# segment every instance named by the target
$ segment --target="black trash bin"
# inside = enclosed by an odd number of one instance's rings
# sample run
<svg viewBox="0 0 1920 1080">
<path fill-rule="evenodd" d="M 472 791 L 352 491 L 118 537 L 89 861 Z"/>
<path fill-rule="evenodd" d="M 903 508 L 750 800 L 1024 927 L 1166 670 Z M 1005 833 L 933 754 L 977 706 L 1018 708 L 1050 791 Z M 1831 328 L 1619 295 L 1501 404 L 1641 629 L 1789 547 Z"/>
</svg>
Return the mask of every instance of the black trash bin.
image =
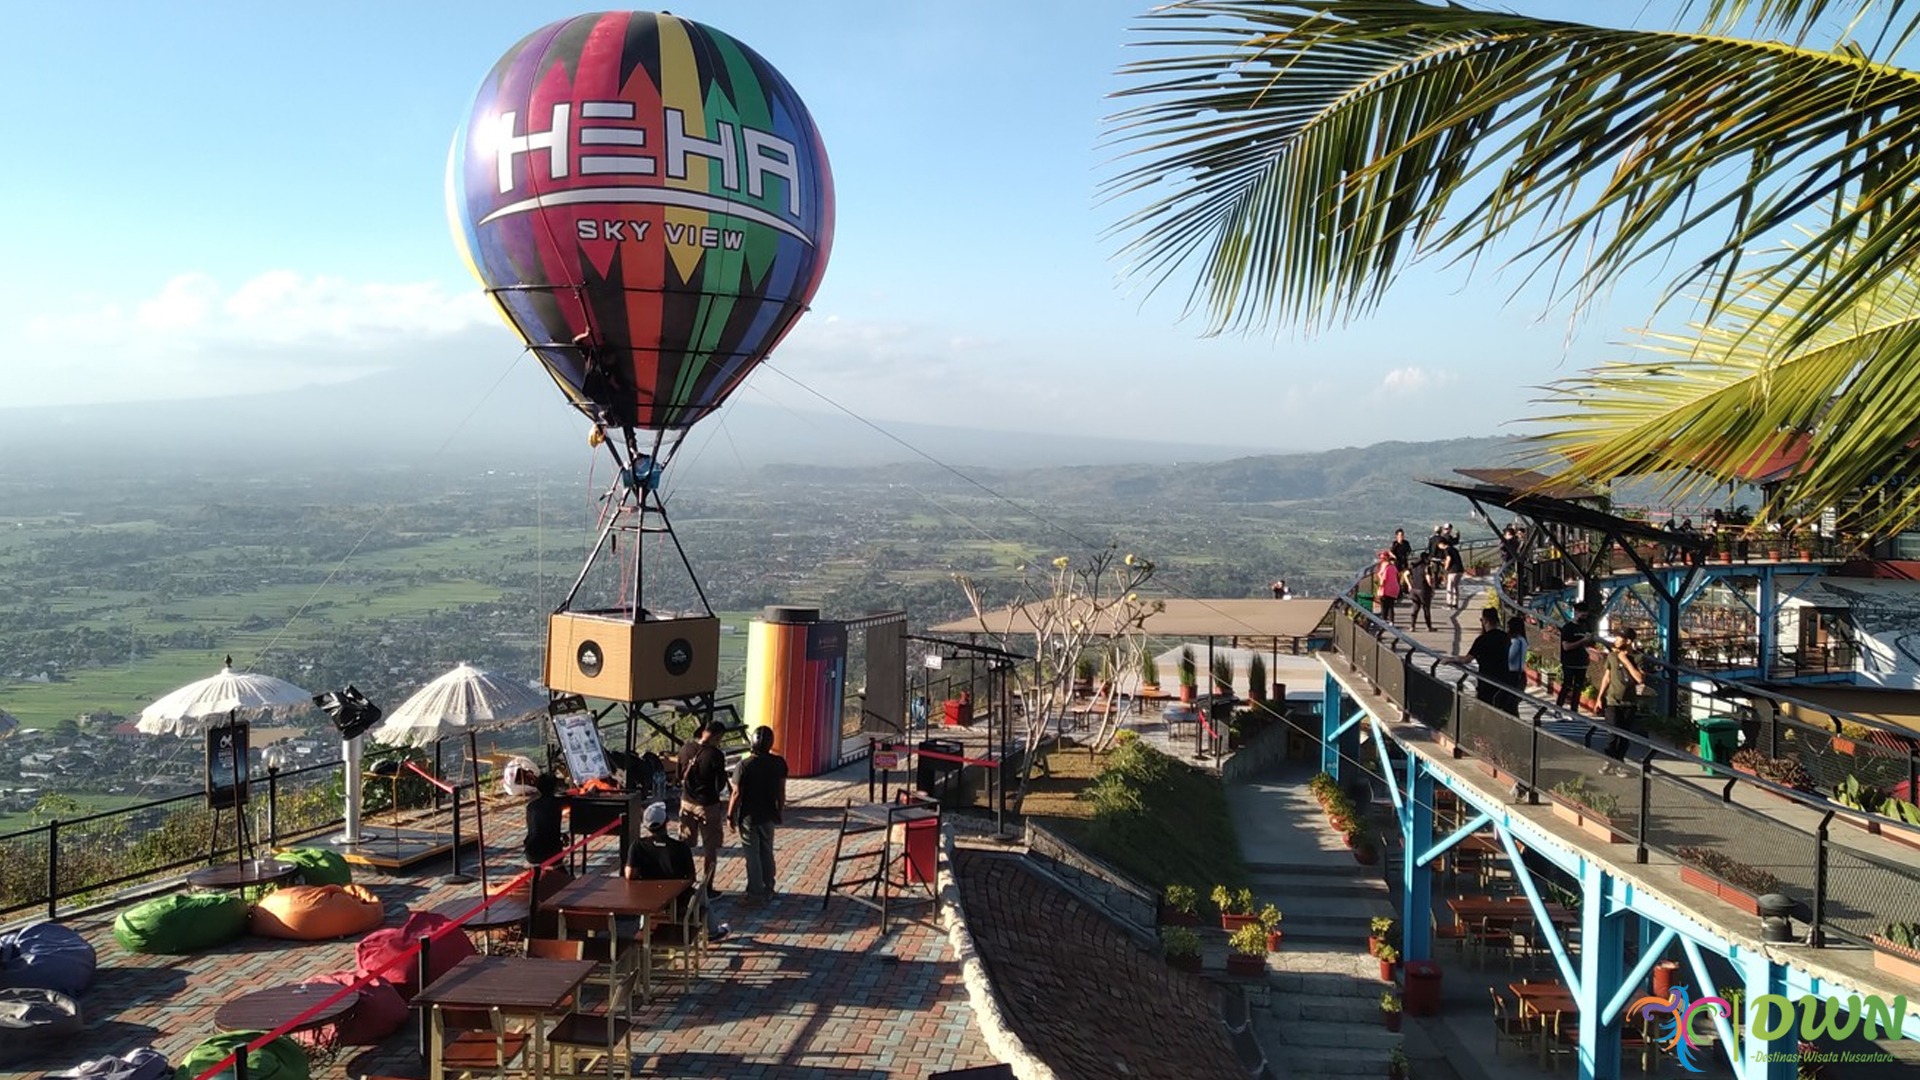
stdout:
<svg viewBox="0 0 1920 1080">
<path fill-rule="evenodd" d="M 916 789 L 950 807 L 958 805 L 963 801 L 963 761 L 928 755 L 929 750 L 932 754 L 950 755 L 954 759 L 963 758 L 965 747 L 959 740 L 927 739 L 919 743 L 919 754 L 916 772 Z"/>
</svg>

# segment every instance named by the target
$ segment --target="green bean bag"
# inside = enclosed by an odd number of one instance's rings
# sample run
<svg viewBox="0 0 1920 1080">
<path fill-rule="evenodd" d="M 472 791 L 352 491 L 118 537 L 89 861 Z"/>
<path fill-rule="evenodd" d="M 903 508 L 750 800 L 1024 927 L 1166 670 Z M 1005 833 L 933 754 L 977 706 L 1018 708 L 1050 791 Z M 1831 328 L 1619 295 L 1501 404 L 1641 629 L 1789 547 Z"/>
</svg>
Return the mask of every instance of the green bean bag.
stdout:
<svg viewBox="0 0 1920 1080">
<path fill-rule="evenodd" d="M 281 1036 L 247 1055 L 247 1074 L 250 1080 L 310 1080 L 310 1071 L 305 1050 L 291 1038 Z M 265 1033 L 260 1031 L 236 1031 L 217 1034 L 194 1047 L 183 1060 L 175 1072 L 175 1080 L 192 1080 L 220 1063 L 230 1054 Z M 211 1080 L 225 1080 L 235 1075 L 230 1063 L 227 1068 L 214 1076 Z"/>
<path fill-rule="evenodd" d="M 247 930 L 248 906 L 240 897 L 224 893 L 196 893 L 159 897 L 123 911 L 114 921 L 114 938 L 131 952 L 177 955 L 191 953 L 221 945 L 238 937 Z"/>
<path fill-rule="evenodd" d="M 319 848 L 298 848 L 275 852 L 273 857 L 280 861 L 298 865 L 301 869 L 301 883 L 308 885 L 345 885 L 353 883 L 350 867 L 344 858 L 336 852 Z"/>
</svg>

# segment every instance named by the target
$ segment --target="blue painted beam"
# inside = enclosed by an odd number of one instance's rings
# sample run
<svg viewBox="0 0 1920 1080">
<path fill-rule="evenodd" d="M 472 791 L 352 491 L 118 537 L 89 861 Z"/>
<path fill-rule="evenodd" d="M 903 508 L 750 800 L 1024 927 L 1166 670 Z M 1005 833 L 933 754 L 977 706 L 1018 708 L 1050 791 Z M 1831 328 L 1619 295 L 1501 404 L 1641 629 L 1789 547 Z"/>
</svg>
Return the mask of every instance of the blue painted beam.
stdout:
<svg viewBox="0 0 1920 1080">
<path fill-rule="evenodd" d="M 1612 1000 L 1620 992 L 1624 959 L 1625 926 L 1614 909 L 1610 876 L 1598 864 L 1588 863 L 1581 874 L 1582 901 L 1582 946 L 1579 983 L 1568 982 L 1579 1008 L 1578 1074 L 1581 1080 L 1616 1080 L 1620 1075 L 1620 1025 L 1618 1016 L 1605 1017 L 1601 1002 Z M 1562 956 L 1555 941 L 1557 959 Z"/>
<path fill-rule="evenodd" d="M 1681 943 L 1689 963 L 1694 985 L 1700 988 L 1700 992 L 1691 996 L 1696 1000 L 1706 996 L 1717 996 L 1717 992 L 1697 943 L 1682 936 Z M 1741 1056 L 1735 1041 L 1734 1031 L 1720 1009 L 1715 1008 L 1707 1010 L 1712 1016 L 1718 1042 L 1736 1077 L 1741 1076 Z"/>
<path fill-rule="evenodd" d="M 1326 671 L 1321 716 L 1321 770 L 1338 781 L 1341 774 L 1341 765 L 1338 747 L 1338 720 L 1343 710 L 1343 686 L 1326 663 L 1322 661 Z"/>
<path fill-rule="evenodd" d="M 1515 879 L 1521 886 L 1529 902 L 1538 929 L 1546 941 L 1566 984 L 1576 998 L 1581 997 L 1582 976 L 1578 974 L 1560 938 L 1557 928 L 1548 916 L 1530 871 L 1523 861 L 1509 828 L 1499 828 L 1497 832 L 1508 856 Z M 1583 896 L 1583 913 L 1594 906 L 1604 896 Z M 1583 1012 L 1590 1008 L 1590 1003 L 1583 1002 Z"/>
<path fill-rule="evenodd" d="M 1603 1009 L 1601 1016 L 1602 1021 L 1610 1024 L 1617 1018 L 1630 999 L 1636 995 L 1642 982 L 1660 959 L 1665 949 L 1675 939 L 1675 931 L 1669 927 L 1663 927 L 1659 935 L 1640 946 L 1638 961 L 1633 969 L 1623 977 L 1621 985 Z M 1643 919 L 1639 921 L 1643 927 L 1651 924 Z"/>
<path fill-rule="evenodd" d="M 1798 1074 L 1797 1054 L 1799 1045 L 1799 1026 L 1796 1021 L 1775 1039 L 1763 1039 L 1755 1032 L 1754 1025 L 1746 1025 L 1738 1056 L 1741 1060 L 1735 1067 L 1736 1074 L 1744 1080 L 1795 1080 Z M 1735 966 L 1743 981 L 1744 1002 L 1749 1004 L 1765 994 L 1784 995 L 1787 988 L 1783 966 L 1758 953 L 1746 953 Z"/>
<path fill-rule="evenodd" d="M 1425 866 L 1492 821 L 1490 815 L 1483 812 L 1460 827 L 1446 838 L 1420 854 L 1417 860 L 1418 865 Z M 1409 760 L 1417 760 L 1417 755 L 1409 755 Z M 1429 770 L 1428 774 L 1430 781 L 1433 773 Z"/>
<path fill-rule="evenodd" d="M 1430 959 L 1432 946 L 1432 870 L 1408 856 L 1402 863 L 1403 886 L 1402 955 L 1408 959 Z M 1403 851 L 1410 854 L 1431 843 L 1433 838 L 1433 776 L 1430 768 L 1425 767 L 1417 755 L 1407 754 L 1405 780 L 1408 796 L 1402 806 L 1400 818 L 1403 830 Z"/>
<path fill-rule="evenodd" d="M 1391 801 L 1397 813 L 1403 809 L 1403 801 L 1399 786 L 1395 781 L 1395 774 L 1388 751 L 1389 740 L 1377 715 L 1368 715 L 1369 720 L 1380 768 L 1380 774 L 1385 780 Z M 1406 850 L 1412 850 L 1410 844 Z"/>
</svg>

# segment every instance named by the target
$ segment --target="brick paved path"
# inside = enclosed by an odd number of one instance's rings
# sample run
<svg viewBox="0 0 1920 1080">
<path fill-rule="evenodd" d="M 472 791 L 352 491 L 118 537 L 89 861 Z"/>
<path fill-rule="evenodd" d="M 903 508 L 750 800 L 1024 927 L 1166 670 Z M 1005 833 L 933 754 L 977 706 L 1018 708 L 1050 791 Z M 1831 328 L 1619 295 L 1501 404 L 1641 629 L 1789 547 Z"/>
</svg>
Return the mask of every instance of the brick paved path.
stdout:
<svg viewBox="0 0 1920 1080">
<path fill-rule="evenodd" d="M 775 1076 L 823 1080 L 882 1080 L 994 1063 L 975 1025 L 959 972 L 930 904 L 904 910 L 881 935 L 876 912 L 838 898 L 822 912 L 821 897 L 845 799 L 865 799 L 865 765 L 859 764 L 828 777 L 794 782 L 787 824 L 777 837 L 781 900 L 757 910 L 742 910 L 730 894 L 716 902 L 716 917 L 732 922 L 734 937 L 715 948 L 701 979 L 688 989 L 673 986 L 640 1013 L 641 1030 L 634 1038 L 635 1062 L 644 1075 L 694 1078 Z M 354 967 L 353 942 L 297 943 L 245 937 L 221 950 L 185 958 L 127 954 L 111 937 L 112 914 L 69 920 L 100 951 L 100 977 L 82 999 L 90 1024 L 77 1040 L 40 1059 L 21 1063 L 25 1076 L 72 1066 L 81 1060 L 151 1044 L 176 1061 L 212 1031 L 212 1015 L 224 1001 L 253 989 Z M 388 877 L 356 870 L 356 879 L 389 902 L 389 926 L 398 924 L 400 907 L 425 908 L 458 897 L 478 897 L 478 886 L 441 884 L 442 865 L 416 877 Z M 350 1048 L 315 1076 L 422 1075 L 410 1025 L 378 1048 Z M 518 807 L 502 803 L 489 814 L 489 856 L 498 878 L 521 868 Z M 744 865 L 731 836 L 718 875 L 722 889 L 733 895 L 744 885 Z"/>
<path fill-rule="evenodd" d="M 1165 1078 L 1169 1080 L 1243 1075 L 1220 1019 L 1217 988 L 1202 978 L 1175 970 L 1073 896 L 1032 872 L 1017 857 L 963 850 L 957 856 L 956 874 L 972 934 L 1010 1023 L 1031 1051 L 1064 1078 Z"/>
</svg>

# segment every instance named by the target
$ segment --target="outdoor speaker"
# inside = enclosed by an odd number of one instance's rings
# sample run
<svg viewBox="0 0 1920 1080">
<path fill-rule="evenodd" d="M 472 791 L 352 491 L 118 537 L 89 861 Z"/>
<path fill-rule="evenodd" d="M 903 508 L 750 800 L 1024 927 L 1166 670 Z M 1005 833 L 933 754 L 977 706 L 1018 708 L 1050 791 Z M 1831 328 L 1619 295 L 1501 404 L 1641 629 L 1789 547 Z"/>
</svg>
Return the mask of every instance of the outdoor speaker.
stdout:
<svg viewBox="0 0 1920 1080">
<path fill-rule="evenodd" d="M 350 740 L 362 734 L 378 722 L 384 714 L 351 684 L 342 691 L 330 691 L 313 697 L 314 704 L 329 714 L 343 739 Z"/>
<path fill-rule="evenodd" d="M 557 612 L 550 617 L 544 684 L 554 691 L 619 702 L 639 703 L 712 694 L 718 685 L 719 619 L 713 616 L 635 621 L 621 612 Z"/>
</svg>

